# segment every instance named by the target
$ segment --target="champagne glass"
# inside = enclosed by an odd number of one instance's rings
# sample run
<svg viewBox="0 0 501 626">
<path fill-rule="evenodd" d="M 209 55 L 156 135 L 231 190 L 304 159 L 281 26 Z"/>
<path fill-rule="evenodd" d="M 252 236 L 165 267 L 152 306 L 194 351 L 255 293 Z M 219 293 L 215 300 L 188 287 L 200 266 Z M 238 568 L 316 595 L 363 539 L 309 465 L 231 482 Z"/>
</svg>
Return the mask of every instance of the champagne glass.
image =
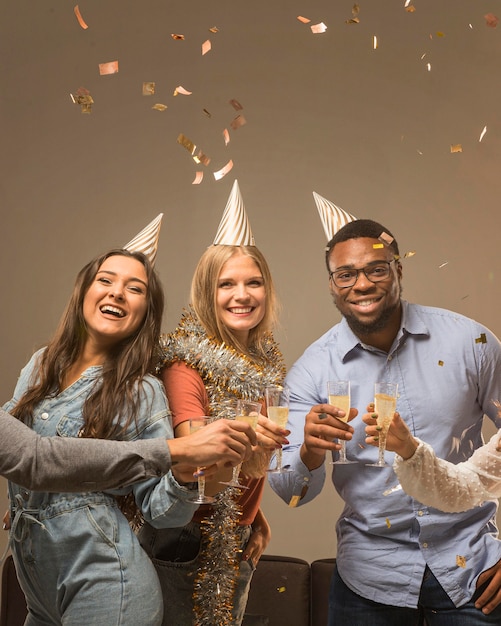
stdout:
<svg viewBox="0 0 501 626">
<path fill-rule="evenodd" d="M 329 404 L 334 406 L 344 411 L 345 415 L 344 417 L 337 416 L 337 419 L 347 423 L 349 415 L 351 399 L 350 392 L 350 381 L 328 381 L 327 384 L 328 400 Z M 331 464 L 352 464 L 357 462 L 355 461 L 348 460 L 346 456 L 346 441 L 342 439 L 337 439 L 341 447 L 338 460 L 332 462 Z"/>
<path fill-rule="evenodd" d="M 191 502 L 201 504 L 206 504 L 216 502 L 214 497 L 205 495 L 205 476 L 201 476 L 199 475 L 197 479 L 198 487 L 198 495 L 188 499 Z M 189 419 L 190 434 L 192 434 L 208 424 L 210 421 L 210 417 L 197 417 Z M 197 467 L 197 474 L 203 468 Z"/>
<path fill-rule="evenodd" d="M 288 386 L 272 385 L 265 388 L 265 394 L 268 418 L 283 429 L 286 427 L 289 411 L 289 403 L 290 391 Z M 282 468 L 282 448 L 276 449 L 276 465 L 275 469 L 269 469 L 268 472 L 279 473 L 292 471 L 288 468 Z"/>
<path fill-rule="evenodd" d="M 374 467 L 382 467 L 389 466 L 385 461 L 384 456 L 386 448 L 386 443 L 387 433 L 395 412 L 396 408 L 398 384 L 385 382 L 375 382 L 375 395 L 374 402 L 377 415 L 377 424 L 381 429 L 379 432 L 379 455 L 377 463 L 367 464 Z"/>
<path fill-rule="evenodd" d="M 261 403 L 238 399 L 236 406 L 236 413 L 235 420 L 242 421 L 249 423 L 254 430 L 256 429 L 260 412 L 262 407 Z M 248 489 L 248 487 L 240 483 L 238 479 L 241 469 L 242 463 L 240 463 L 234 467 L 231 480 L 226 482 L 221 481 L 221 484 L 233 487 Z"/>
</svg>

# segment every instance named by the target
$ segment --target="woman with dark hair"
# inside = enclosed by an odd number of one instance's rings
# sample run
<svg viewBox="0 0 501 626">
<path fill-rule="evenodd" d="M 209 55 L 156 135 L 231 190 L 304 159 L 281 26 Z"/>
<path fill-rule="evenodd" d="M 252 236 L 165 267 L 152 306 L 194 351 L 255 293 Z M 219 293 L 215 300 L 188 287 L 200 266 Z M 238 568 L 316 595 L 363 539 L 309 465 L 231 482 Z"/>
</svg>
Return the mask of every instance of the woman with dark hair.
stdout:
<svg viewBox="0 0 501 626">
<path fill-rule="evenodd" d="M 78 275 L 72 295 L 54 336 L 47 347 L 35 353 L 20 375 L 13 398 L 4 408 L 41 435 L 131 440 L 173 436 L 167 404 L 161 382 L 149 373 L 156 356 L 164 302 L 161 284 L 148 258 L 140 252 L 118 249 L 100 256 L 86 265 Z M 188 501 L 190 491 L 178 482 L 172 470 L 166 476 L 152 478 L 113 492 L 73 493 L 31 492 L 16 484 L 9 483 L 12 550 L 20 583 L 26 596 L 29 613 L 26 624 L 116 624 L 132 626 L 159 625 L 162 620 L 162 597 L 156 573 L 147 555 L 143 552 L 129 523 L 141 516 L 154 526 L 177 526 L 188 523 L 197 507 Z"/>
</svg>

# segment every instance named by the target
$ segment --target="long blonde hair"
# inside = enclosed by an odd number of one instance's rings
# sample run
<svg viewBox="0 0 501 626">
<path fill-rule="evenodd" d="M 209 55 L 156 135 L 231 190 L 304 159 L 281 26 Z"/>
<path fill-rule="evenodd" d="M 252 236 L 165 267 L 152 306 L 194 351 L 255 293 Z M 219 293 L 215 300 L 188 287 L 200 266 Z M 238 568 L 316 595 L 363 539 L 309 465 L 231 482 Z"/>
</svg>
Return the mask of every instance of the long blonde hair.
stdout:
<svg viewBox="0 0 501 626">
<path fill-rule="evenodd" d="M 191 302 L 196 315 L 208 334 L 220 342 L 230 346 L 247 355 L 251 352 L 253 358 L 259 358 L 264 355 L 264 339 L 276 325 L 278 317 L 278 301 L 270 270 L 266 260 L 258 248 L 254 246 L 241 246 L 213 245 L 208 248 L 199 260 L 193 276 L 191 287 Z M 263 278 L 266 299 L 264 316 L 260 323 L 249 332 L 249 340 L 247 346 L 242 345 L 231 330 L 222 323 L 217 314 L 217 299 L 218 281 L 223 267 L 227 261 L 235 255 L 243 255 L 252 258 L 256 264 Z"/>
</svg>

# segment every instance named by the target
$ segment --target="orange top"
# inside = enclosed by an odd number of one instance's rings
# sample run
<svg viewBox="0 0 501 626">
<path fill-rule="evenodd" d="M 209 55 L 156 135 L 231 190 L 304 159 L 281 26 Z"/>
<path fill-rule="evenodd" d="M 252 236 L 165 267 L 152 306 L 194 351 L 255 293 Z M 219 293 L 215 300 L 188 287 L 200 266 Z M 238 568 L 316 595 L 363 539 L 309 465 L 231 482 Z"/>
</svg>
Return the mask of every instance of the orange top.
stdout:
<svg viewBox="0 0 501 626">
<path fill-rule="evenodd" d="M 172 416 L 173 428 L 193 417 L 209 415 L 209 399 L 202 379 L 196 370 L 192 368 L 182 361 L 176 361 L 167 367 L 163 368 L 160 375 L 165 387 Z M 238 503 L 242 510 L 242 516 L 239 520 L 238 524 L 243 526 L 252 524 L 259 508 L 264 488 L 264 478 L 254 479 L 240 477 L 242 483 L 250 488 L 242 490 Z M 193 520 L 199 522 L 210 515 L 212 508 L 206 505 L 201 505 L 195 514 Z"/>
</svg>

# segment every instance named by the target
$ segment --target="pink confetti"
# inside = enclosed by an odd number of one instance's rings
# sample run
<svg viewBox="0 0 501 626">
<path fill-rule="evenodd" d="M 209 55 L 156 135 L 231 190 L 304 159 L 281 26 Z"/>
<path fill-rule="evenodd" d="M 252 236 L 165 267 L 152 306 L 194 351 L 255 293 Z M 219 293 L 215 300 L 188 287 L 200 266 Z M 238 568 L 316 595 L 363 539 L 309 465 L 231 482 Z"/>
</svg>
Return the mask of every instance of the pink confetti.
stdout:
<svg viewBox="0 0 501 626">
<path fill-rule="evenodd" d="M 242 115 L 238 115 L 238 116 L 234 118 L 230 124 L 233 130 L 236 130 L 247 123 L 246 118 Z"/>
<path fill-rule="evenodd" d="M 230 137 L 229 133 L 227 129 L 224 129 L 223 134 L 224 139 L 226 147 L 228 145 L 230 141 Z"/>
<path fill-rule="evenodd" d="M 327 30 L 327 26 L 322 22 L 311 26 L 312 33 L 316 34 L 323 33 Z"/>
<path fill-rule="evenodd" d="M 302 16 L 297 16 L 297 19 L 301 22 L 305 24 L 310 23 L 311 21 L 310 19 Z"/>
<path fill-rule="evenodd" d="M 219 180 L 223 178 L 233 167 L 233 161 L 229 160 L 227 164 L 224 167 L 217 171 L 213 173 L 215 180 Z"/>
<path fill-rule="evenodd" d="M 243 110 L 243 106 L 235 99 L 231 99 L 229 102 L 234 109 L 238 111 L 241 110 Z"/>
<path fill-rule="evenodd" d="M 183 87 L 182 86 L 178 86 L 174 91 L 174 94 L 172 95 L 177 96 L 178 94 L 187 95 L 191 95 L 192 93 L 192 92 L 187 90 Z"/>
<path fill-rule="evenodd" d="M 118 61 L 119 60 L 111 62 L 103 63 L 99 64 L 99 71 L 100 75 L 108 75 L 118 73 L 119 70 Z"/>
<path fill-rule="evenodd" d="M 486 21 L 486 26 L 494 28 L 498 25 L 499 19 L 498 17 L 491 13 L 487 13 L 489 14 L 484 15 L 484 17 Z"/>
<path fill-rule="evenodd" d="M 84 20 L 81 14 L 79 9 L 79 5 L 77 3 L 74 8 L 74 12 L 77 19 L 82 29 L 88 29 L 88 26 Z"/>
<path fill-rule="evenodd" d="M 203 179 L 203 171 L 197 171 L 196 174 L 195 178 L 192 182 L 193 185 L 196 185 L 201 183 Z"/>
<path fill-rule="evenodd" d="M 202 55 L 204 55 L 211 50 L 211 44 L 210 40 L 206 40 L 202 45 Z"/>
</svg>

